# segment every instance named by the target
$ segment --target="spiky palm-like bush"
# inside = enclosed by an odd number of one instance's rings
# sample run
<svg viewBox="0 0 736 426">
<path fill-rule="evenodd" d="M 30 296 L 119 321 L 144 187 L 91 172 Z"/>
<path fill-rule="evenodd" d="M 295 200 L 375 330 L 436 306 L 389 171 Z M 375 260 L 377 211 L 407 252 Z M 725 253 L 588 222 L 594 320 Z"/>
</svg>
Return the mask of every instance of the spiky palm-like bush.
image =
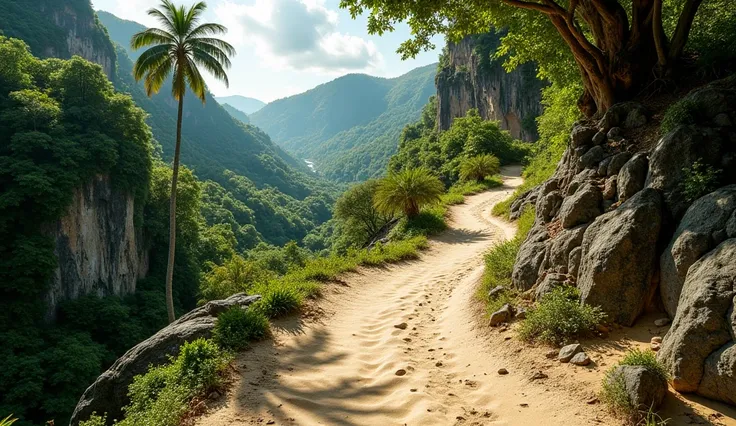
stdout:
<svg viewBox="0 0 736 426">
<path fill-rule="evenodd" d="M 410 218 L 417 216 L 423 206 L 439 202 L 444 191 L 444 186 L 440 180 L 423 167 L 415 169 L 407 169 L 389 174 L 379 182 L 374 197 L 375 207 L 384 214 L 392 214 L 402 213 Z"/>
<path fill-rule="evenodd" d="M 475 180 L 479 182 L 487 177 L 499 173 L 500 169 L 500 162 L 498 158 L 492 155 L 487 154 L 471 157 L 463 160 L 460 166 L 460 178 L 463 180 Z"/>
</svg>

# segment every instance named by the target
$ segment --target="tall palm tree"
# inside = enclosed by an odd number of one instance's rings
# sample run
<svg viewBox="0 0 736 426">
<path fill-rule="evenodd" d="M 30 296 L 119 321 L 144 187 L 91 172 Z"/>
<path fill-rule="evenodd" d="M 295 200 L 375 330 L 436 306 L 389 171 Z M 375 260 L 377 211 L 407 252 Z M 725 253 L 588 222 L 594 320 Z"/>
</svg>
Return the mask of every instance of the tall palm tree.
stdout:
<svg viewBox="0 0 736 426">
<path fill-rule="evenodd" d="M 148 96 L 158 93 L 169 76 L 173 73 L 172 95 L 178 102 L 177 128 L 170 203 L 170 224 L 169 249 L 166 282 L 166 299 L 169 322 L 173 322 L 175 318 L 173 302 L 173 275 L 176 235 L 176 196 L 179 167 L 183 108 L 184 97 L 188 87 L 204 104 L 206 100 L 206 85 L 199 68 L 202 68 L 229 87 L 229 81 L 225 70 L 231 66 L 230 57 L 235 54 L 234 48 L 228 43 L 214 36 L 228 32 L 224 26 L 214 23 L 199 23 L 202 14 L 206 8 L 206 2 L 198 2 L 189 8 L 174 5 L 170 0 L 161 0 L 160 8 L 151 8 L 147 14 L 157 19 L 162 28 L 149 28 L 132 36 L 131 45 L 133 49 L 151 46 L 139 57 L 134 66 L 133 73 L 137 81 L 144 80 L 144 85 Z"/>
<path fill-rule="evenodd" d="M 417 216 L 423 206 L 439 202 L 444 191 L 444 186 L 440 180 L 424 168 L 415 168 L 391 173 L 379 181 L 374 197 L 374 205 L 379 212 L 388 215 L 402 213 L 409 218 Z"/>
</svg>

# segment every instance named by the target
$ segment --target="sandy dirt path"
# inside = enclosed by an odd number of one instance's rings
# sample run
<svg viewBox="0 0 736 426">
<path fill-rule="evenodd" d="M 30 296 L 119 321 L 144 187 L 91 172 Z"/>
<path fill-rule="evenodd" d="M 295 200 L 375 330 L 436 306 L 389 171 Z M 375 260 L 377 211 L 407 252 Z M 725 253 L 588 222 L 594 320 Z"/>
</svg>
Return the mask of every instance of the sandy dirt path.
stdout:
<svg viewBox="0 0 736 426">
<path fill-rule="evenodd" d="M 483 273 L 483 254 L 495 243 L 514 236 L 515 227 L 490 215 L 491 206 L 509 196 L 521 182 L 517 170 L 507 170 L 504 187 L 466 198 L 466 203 L 451 208 L 450 229 L 432 240 L 429 248 L 419 260 L 381 268 L 366 268 L 343 277 L 343 282 L 325 285 L 324 296 L 315 303 L 308 314 L 275 322 L 274 339 L 259 343 L 239 355 L 234 364 L 239 373 L 230 392 L 219 399 L 196 424 L 207 426 L 242 424 L 319 425 L 581 425 L 621 424 L 607 415 L 600 404 L 593 403 L 602 371 L 599 367 L 610 363 L 618 351 L 606 346 L 593 356 L 600 361 L 587 369 L 545 359 L 545 348 L 528 347 L 512 338 L 510 333 L 487 327 L 480 304 L 473 298 Z M 545 381 L 530 378 L 539 369 L 550 376 Z M 502 367 L 511 371 L 506 375 L 497 374 Z"/>
</svg>

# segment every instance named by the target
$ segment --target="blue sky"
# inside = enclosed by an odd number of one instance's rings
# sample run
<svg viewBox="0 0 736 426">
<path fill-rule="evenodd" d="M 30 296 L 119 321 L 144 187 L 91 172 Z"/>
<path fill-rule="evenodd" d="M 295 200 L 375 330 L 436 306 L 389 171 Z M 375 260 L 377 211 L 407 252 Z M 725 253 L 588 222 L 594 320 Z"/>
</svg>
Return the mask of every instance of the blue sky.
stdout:
<svg viewBox="0 0 736 426">
<path fill-rule="evenodd" d="M 339 0 L 207 0 L 209 8 L 204 19 L 225 24 L 230 30 L 225 39 L 232 43 L 238 51 L 229 74 L 230 88 L 209 79 L 209 88 L 216 96 L 241 95 L 257 98 L 267 102 L 301 92 L 348 73 L 363 73 L 385 77 L 396 77 L 417 67 L 436 62 L 444 41 L 440 36 L 435 38 L 435 51 L 421 53 L 418 58 L 402 61 L 396 50 L 400 43 L 411 36 L 407 26 L 401 25 L 392 33 L 380 37 L 367 34 L 365 15 L 353 21 L 347 11 L 339 9 Z M 110 12 L 122 18 L 136 21 L 148 26 L 156 24 L 145 12 L 158 4 L 159 0 L 92 0 L 94 7 Z M 177 0 L 190 4 L 195 0 Z"/>
</svg>

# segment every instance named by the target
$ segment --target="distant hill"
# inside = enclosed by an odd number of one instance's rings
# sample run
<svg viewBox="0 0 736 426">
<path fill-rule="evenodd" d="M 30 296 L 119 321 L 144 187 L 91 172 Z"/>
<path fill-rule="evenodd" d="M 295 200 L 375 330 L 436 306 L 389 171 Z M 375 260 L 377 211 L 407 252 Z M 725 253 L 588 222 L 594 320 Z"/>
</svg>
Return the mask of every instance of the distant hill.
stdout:
<svg viewBox="0 0 736 426">
<path fill-rule="evenodd" d="M 234 108 L 241 111 L 246 114 L 251 114 L 259 110 L 267 104 L 257 99 L 236 95 L 232 96 L 218 97 L 214 98 L 221 104 L 229 104 Z"/>
<path fill-rule="evenodd" d="M 319 173 L 333 180 L 344 182 L 358 181 L 379 175 L 384 171 L 389 158 L 396 152 L 399 136 L 404 126 L 417 120 L 423 107 L 435 92 L 434 80 L 437 64 L 432 64 L 414 70 L 397 78 L 388 79 L 359 74 L 351 74 L 319 86 L 304 93 L 275 101 L 249 116 L 252 123 L 262 129 L 272 137 L 274 141 L 296 156 L 312 160 Z"/>
<path fill-rule="evenodd" d="M 274 144 L 264 132 L 233 117 L 208 93 L 205 106 L 190 93 L 184 106 L 181 162 L 193 169 L 201 180 L 213 180 L 219 188 L 209 184 L 205 188 L 207 197 L 222 200 L 223 206 L 229 210 L 233 200 L 243 205 L 238 209 L 251 211 L 247 215 L 232 211 L 226 221 L 243 230 L 242 237 L 244 246 L 251 246 L 260 240 L 280 245 L 292 240 L 300 240 L 315 226 L 330 218 L 325 205 L 331 203 L 332 187 L 314 177 L 303 162 L 292 157 Z M 101 23 L 107 27 L 111 38 L 117 45 L 119 78 L 115 84 L 117 89 L 131 94 L 136 103 L 150 114 L 148 122 L 163 151 L 163 157 L 168 161 L 172 158 L 175 144 L 176 105 L 167 90 L 148 98 L 140 83 L 135 82 L 132 76 L 132 61 L 130 55 L 137 55 L 128 48 L 131 36 L 144 28 L 141 24 L 120 19 L 109 13 L 99 11 L 98 16 Z M 221 214 L 204 214 L 215 223 L 224 220 Z M 246 236 L 257 234 L 246 243 Z M 163 87 L 170 87 L 171 82 L 166 82 Z"/>
<path fill-rule="evenodd" d="M 224 103 L 220 105 L 234 118 L 246 124 L 250 123 L 249 117 L 245 113 L 240 110 L 233 107 L 230 104 Z"/>
</svg>

